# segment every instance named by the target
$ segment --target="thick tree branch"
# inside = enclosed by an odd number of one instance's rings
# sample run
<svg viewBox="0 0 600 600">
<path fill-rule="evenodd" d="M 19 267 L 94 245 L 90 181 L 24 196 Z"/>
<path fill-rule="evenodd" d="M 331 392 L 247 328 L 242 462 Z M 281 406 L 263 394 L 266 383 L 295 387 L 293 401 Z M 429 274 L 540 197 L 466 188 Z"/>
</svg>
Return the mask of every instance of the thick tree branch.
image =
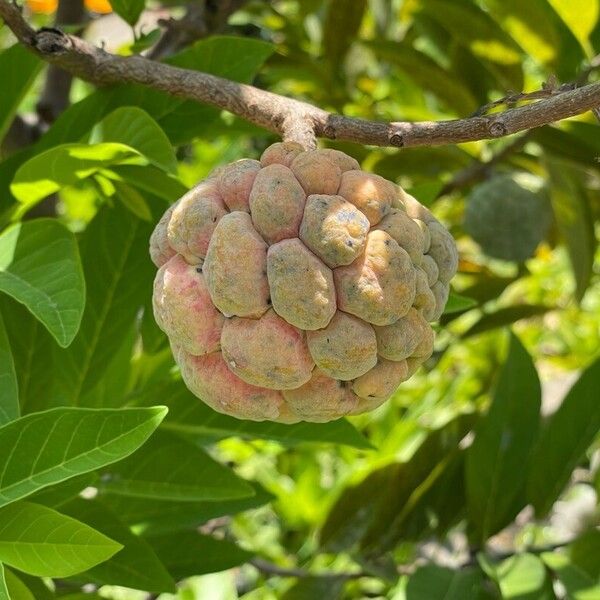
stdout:
<svg viewBox="0 0 600 600">
<path fill-rule="evenodd" d="M 110 54 L 76 37 L 54 30 L 35 31 L 26 23 L 17 7 L 6 0 L 0 0 L 0 15 L 22 43 L 48 62 L 59 66 L 83 79 L 99 85 L 119 83 L 136 83 L 177 96 L 207 103 L 228 111 L 270 131 L 280 134 L 286 139 L 297 141 L 309 148 L 315 146 L 317 137 L 350 141 L 369 145 L 404 147 L 441 145 L 496 138 L 548 124 L 600 107 L 600 82 L 565 91 L 525 106 L 490 115 L 443 121 L 405 122 L 376 122 L 333 114 L 307 103 L 285 97 L 247 85 L 237 83 L 211 75 L 155 62 L 139 56 L 123 57 Z"/>
</svg>

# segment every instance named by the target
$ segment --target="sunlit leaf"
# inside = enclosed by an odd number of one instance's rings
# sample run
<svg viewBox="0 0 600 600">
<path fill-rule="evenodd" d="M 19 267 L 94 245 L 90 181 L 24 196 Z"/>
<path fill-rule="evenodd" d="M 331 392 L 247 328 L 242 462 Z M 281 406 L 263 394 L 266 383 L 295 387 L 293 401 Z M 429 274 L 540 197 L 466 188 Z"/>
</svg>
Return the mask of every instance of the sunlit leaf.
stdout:
<svg viewBox="0 0 600 600">
<path fill-rule="evenodd" d="M 0 455 L 0 507 L 27 496 L 43 488 L 119 460 L 129 455 L 142 445 L 162 420 L 166 412 L 163 407 L 151 408 L 104 410 L 60 408 L 25 416 L 0 427 L 0 448 L 7 448 L 11 450 Z"/>
<path fill-rule="evenodd" d="M 547 0 L 572 32 L 588 55 L 592 57 L 593 51 L 589 41 L 589 37 L 597 22 L 600 14 L 600 2 L 597 0 Z"/>
<path fill-rule="evenodd" d="M 121 545 L 86 525 L 46 507 L 28 502 L 19 502 L 0 508 L 0 560 L 8 565 L 32 575 L 48 577 L 67 577 L 85 570 L 108 559 L 121 549 Z"/>
<path fill-rule="evenodd" d="M 28 308 L 44 325 L 62 347 L 66 347 L 71 343 L 79 328 L 85 304 L 85 285 L 77 246 L 74 235 L 61 223 L 52 219 L 37 219 L 37 220 L 16 224 L 4 231 L 0 236 L 0 289 Z"/>
</svg>

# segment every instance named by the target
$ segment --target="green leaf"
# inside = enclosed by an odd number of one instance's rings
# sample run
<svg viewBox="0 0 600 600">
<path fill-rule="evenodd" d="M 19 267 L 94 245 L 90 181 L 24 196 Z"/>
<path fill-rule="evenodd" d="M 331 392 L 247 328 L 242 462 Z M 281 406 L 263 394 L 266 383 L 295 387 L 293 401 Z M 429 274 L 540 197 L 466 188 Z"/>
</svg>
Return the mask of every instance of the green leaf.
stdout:
<svg viewBox="0 0 600 600">
<path fill-rule="evenodd" d="M 107 175 L 113 178 L 117 178 L 137 188 L 142 191 L 156 196 L 170 203 L 174 202 L 186 193 L 189 190 L 177 179 L 152 166 L 126 165 L 112 167 Z"/>
<path fill-rule="evenodd" d="M 548 167 L 552 184 L 550 188 L 550 196 L 558 228 L 565 243 L 568 251 L 574 275 L 576 286 L 576 296 L 580 301 L 589 285 L 593 269 L 595 252 L 597 244 L 593 226 L 594 220 L 592 214 L 587 188 L 583 180 L 584 173 L 566 162 L 556 159 L 547 159 Z"/>
<path fill-rule="evenodd" d="M 10 600 L 9 593 L 7 588 L 6 581 L 5 571 L 1 562 L 0 564 L 0 600 Z"/>
<path fill-rule="evenodd" d="M 513 556 L 496 567 L 496 576 L 503 599 L 508 600 L 554 600 L 555 596 L 547 573 L 543 563 L 536 555 L 526 553 Z"/>
<path fill-rule="evenodd" d="M 13 119 L 22 100 L 34 81 L 43 64 L 41 60 L 21 44 L 18 43 L 0 52 L 0 79 L 4 88 L 0 96 L 0 141 L 1 143 Z"/>
<path fill-rule="evenodd" d="M 344 576 L 337 577 L 333 576 L 329 577 L 309 576 L 299 580 L 282 594 L 281 600 L 313 600 L 317 598 L 327 598 L 327 600 L 338 600 L 341 596 L 342 591 L 348 580 Z"/>
<path fill-rule="evenodd" d="M 130 25 L 133 27 L 137 22 L 141 14 L 145 7 L 145 0 L 111 0 L 110 4 L 114 11 L 126 21 Z"/>
<path fill-rule="evenodd" d="M 600 359 L 597 359 L 581 376 L 568 393 L 557 410 L 543 427 L 534 451 L 528 485 L 528 497 L 535 509 L 538 517 L 546 515 L 569 481 L 573 472 L 600 431 L 600 404 L 598 400 L 598 384 L 600 380 Z"/>
<path fill-rule="evenodd" d="M 81 405 L 87 392 L 91 391 L 100 381 L 111 364 L 112 358 L 122 346 L 126 332 L 130 330 L 145 299 L 151 296 L 154 268 L 148 256 L 147 247 L 152 225 L 136 218 L 118 202 L 114 207 L 104 206 L 85 231 L 79 242 L 87 289 L 86 307 L 79 332 L 68 350 L 55 353 L 54 393 L 61 405 Z"/>
<path fill-rule="evenodd" d="M 356 38 L 367 6 L 366 0 L 356 0 L 349 4 L 344 0 L 329 0 L 323 26 L 323 42 L 325 55 L 334 69 L 338 72 L 349 49 Z"/>
<path fill-rule="evenodd" d="M 108 559 L 121 549 L 121 545 L 84 524 L 46 507 L 28 502 L 18 502 L 0 509 L 0 560 L 8 565 L 32 575 L 44 577 L 67 577 L 88 569 Z"/>
<path fill-rule="evenodd" d="M 117 142 L 133 148 L 148 159 L 151 163 L 165 171 L 175 174 L 177 170 L 177 162 L 174 150 L 166 134 L 151 116 L 143 110 L 134 106 L 127 106 L 116 109 L 94 126 L 91 135 L 90 143 L 111 142 Z"/>
<path fill-rule="evenodd" d="M 246 551 L 231 542 L 192 532 L 183 532 L 147 538 L 158 556 L 174 578 L 180 580 L 191 576 L 222 571 L 244 563 L 252 557 L 252 553 Z"/>
<path fill-rule="evenodd" d="M 124 183 L 117 181 L 113 182 L 116 192 L 116 196 L 133 215 L 145 221 L 152 222 L 152 213 L 144 197 L 134 188 Z"/>
<path fill-rule="evenodd" d="M 500 374 L 489 410 L 476 429 L 474 442 L 466 452 L 466 486 L 469 523 L 478 541 L 482 542 L 505 526 L 515 515 L 515 504 L 521 494 L 528 475 L 528 468 L 540 421 L 541 390 L 537 373 L 531 358 L 516 336 L 512 334 L 508 356 Z"/>
<path fill-rule="evenodd" d="M 468 329 L 461 337 L 465 339 L 485 332 L 512 324 L 522 319 L 530 318 L 544 314 L 549 311 L 557 309 L 556 307 L 541 305 L 520 304 L 501 308 L 489 313 L 485 314 Z"/>
<path fill-rule="evenodd" d="M 2 317 L 0 312 L 0 426 L 19 417 L 18 383 L 12 353 Z"/>
<path fill-rule="evenodd" d="M 242 498 L 254 495 L 254 489 L 228 469 L 213 459 L 204 451 L 190 443 L 166 432 L 159 431 L 134 456 L 115 465 L 107 471 L 103 478 L 101 489 L 106 492 L 136 497 L 181 501 L 219 500 L 233 498 Z"/>
<path fill-rule="evenodd" d="M 264 505 L 272 500 L 274 496 L 254 484 L 255 495 L 239 499 L 197 502 L 183 502 L 159 500 L 148 498 L 136 498 L 129 496 L 121 496 L 114 494 L 106 494 L 102 496 L 102 501 L 110 507 L 137 534 L 147 536 L 196 529 L 210 520 L 228 515 L 232 515 Z"/>
<path fill-rule="evenodd" d="M 442 0 L 429 0 L 421 4 L 423 13 L 452 35 L 454 41 L 469 50 L 472 54 L 485 63 L 488 68 L 494 73 L 498 83 L 506 89 L 522 89 L 523 85 L 522 60 L 522 53 L 520 49 L 505 31 L 485 12 L 473 3 L 469 2 L 446 2 Z"/>
<path fill-rule="evenodd" d="M 455 570 L 435 565 L 427 565 L 417 569 L 408 581 L 406 589 L 406 600 L 432 600 L 436 599 L 451 600 L 464 600 L 477 598 L 482 588 L 482 574 L 479 570 L 470 568 L 459 570 Z"/>
<path fill-rule="evenodd" d="M 59 190 L 63 186 L 72 185 L 96 173 L 99 169 L 106 168 L 112 165 L 130 162 L 135 158 L 138 162 L 142 159 L 138 152 L 129 146 L 118 143 L 104 143 L 91 145 L 71 143 L 58 146 L 37 154 L 20 166 L 14 176 L 10 189 L 15 198 L 24 205 L 23 211 L 28 209 L 47 196 Z"/>
<path fill-rule="evenodd" d="M 460 115 L 466 115 L 471 113 L 477 108 L 478 103 L 466 87 L 451 73 L 439 65 L 426 54 L 399 42 L 379 40 L 364 43 L 374 51 L 377 56 L 389 62 L 401 70 L 422 89 L 429 91 L 433 94 L 449 109 Z M 441 152 L 434 148 L 433 152 Z"/>
<path fill-rule="evenodd" d="M 337 443 L 365 449 L 371 447 L 368 441 L 347 421 L 342 419 L 324 424 L 308 423 L 304 422 L 292 425 L 284 425 L 272 422 L 256 422 L 241 420 L 215 412 L 189 392 L 182 382 L 175 382 L 163 389 L 155 390 L 148 400 L 159 397 L 168 401 L 169 415 L 162 428 L 181 434 L 186 434 L 200 441 L 209 442 L 233 436 L 245 439 L 269 439 L 286 443 L 309 442 L 324 442 Z"/>
<path fill-rule="evenodd" d="M 589 58 L 594 52 L 589 40 L 589 37 L 597 22 L 600 14 L 600 2 L 597 0 L 547 0 L 568 27 L 584 49 Z"/>
<path fill-rule="evenodd" d="M 520 0 L 484 0 L 483 3 L 495 18 L 528 55 L 534 57 L 540 64 L 555 64 L 560 50 L 561 41 L 552 19 L 552 11 L 545 0 L 528 0 L 524 3 Z"/>
<path fill-rule="evenodd" d="M 591 529 L 581 535 L 572 543 L 568 547 L 568 551 L 571 562 L 595 580 L 600 581 L 600 531 L 596 529 Z"/>
<path fill-rule="evenodd" d="M 459 442 L 470 430 L 474 419 L 473 415 L 461 415 L 442 427 L 431 432 L 409 460 L 384 466 L 370 472 L 359 482 L 347 488 L 332 507 L 322 528 L 320 539 L 321 545 L 333 552 L 345 551 L 360 542 L 361 547 L 383 551 L 388 550 L 401 540 L 411 539 L 408 532 L 415 517 L 415 508 L 424 506 L 422 502 L 435 485 L 443 482 L 446 469 L 453 461 Z M 446 506 L 437 507 L 443 509 L 453 503 L 446 501 Z"/>
<path fill-rule="evenodd" d="M 69 346 L 76 334 L 80 325 L 85 303 L 85 284 L 78 250 L 74 235 L 65 226 L 53 219 L 38 219 L 28 222 L 15 224 L 0 234 L 0 289 L 28 308 L 44 325 L 62 347 Z"/>
<path fill-rule="evenodd" d="M 0 448 L 11 449 L 0 456 L 0 506 L 6 505 L 46 487 L 119 460 L 131 454 L 143 444 L 165 416 L 166 409 L 162 407 L 111 410 L 59 408 L 26 416 L 0 427 Z"/>
<path fill-rule="evenodd" d="M 567 554 L 558 552 L 547 552 L 540 555 L 543 561 L 565 588 L 570 600 L 597 600 L 600 596 L 600 583 L 577 566 L 573 564 Z"/>
<path fill-rule="evenodd" d="M 5 569 L 4 575 L 5 579 L 7 594 L 4 598 L 3 593 L 1 582 L 0 584 L 0 600 L 42 600 L 36 598 L 25 584 L 12 571 Z M 0 571 L 2 567 L 0 562 Z M 0 574 L 0 581 L 2 578 Z"/>
<path fill-rule="evenodd" d="M 122 545 L 123 549 L 108 560 L 86 572 L 85 577 L 101 584 L 116 585 L 154 593 L 175 592 L 175 583 L 148 543 L 142 539 L 133 534 L 127 526 L 121 522 L 118 516 L 101 502 L 97 500 L 76 499 L 63 506 L 61 511 L 65 514 L 89 525 L 101 533 Z"/>
<path fill-rule="evenodd" d="M 464 296 L 451 292 L 449 295 L 444 311 L 444 314 L 450 314 L 460 312 L 464 312 L 478 305 L 477 301 L 469 297 Z"/>
</svg>

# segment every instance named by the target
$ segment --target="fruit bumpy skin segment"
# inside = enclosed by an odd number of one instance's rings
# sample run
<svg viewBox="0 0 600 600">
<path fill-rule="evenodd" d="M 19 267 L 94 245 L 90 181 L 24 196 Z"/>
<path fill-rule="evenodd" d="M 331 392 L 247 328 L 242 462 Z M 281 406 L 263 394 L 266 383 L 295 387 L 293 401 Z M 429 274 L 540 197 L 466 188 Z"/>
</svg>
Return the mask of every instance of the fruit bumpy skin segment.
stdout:
<svg viewBox="0 0 600 600">
<path fill-rule="evenodd" d="M 320 330 L 307 332 L 307 341 L 310 352 L 317 366 L 329 377 L 346 381 L 351 380 L 363 374 L 373 367 L 377 361 L 377 344 L 374 330 L 369 324 L 351 315 L 337 311 L 327 327 Z"/>
<path fill-rule="evenodd" d="M 434 334 L 429 322 L 440 318 L 449 295 L 449 282 L 457 269 L 458 256 L 452 237 L 430 211 L 393 182 L 361 170 L 358 161 L 335 149 L 305 150 L 295 142 L 278 142 L 265 150 L 260 160 L 244 159 L 215 168 L 208 177 L 165 211 L 150 239 L 150 255 L 158 269 L 154 284 L 153 305 L 157 324 L 168 336 L 183 379 L 190 391 L 215 410 L 241 419 L 276 421 L 282 423 L 323 422 L 376 409 L 433 354 Z"/>
<path fill-rule="evenodd" d="M 239 418 L 259 421 L 266 420 L 276 420 L 281 410 L 284 400 L 279 391 L 253 386 L 243 381 L 230 371 L 220 352 L 216 352 L 202 356 L 193 356 L 180 349 L 173 347 L 174 353 L 181 370 L 182 377 L 188 388 L 214 410 Z"/>
<path fill-rule="evenodd" d="M 309 352 L 303 332 L 285 321 L 271 309 L 259 319 L 231 318 L 224 325 L 221 340 L 223 357 L 231 371 L 244 381 L 253 385 L 279 390 L 299 387 L 310 379 L 314 364 Z"/>
<path fill-rule="evenodd" d="M 315 368 L 311 378 L 308 382 L 298 388 L 290 390 L 284 390 L 283 395 L 287 404 L 293 411 L 297 415 L 308 421 L 319 422 L 324 422 L 341 417 L 352 412 L 358 404 L 358 400 L 350 391 L 346 382 L 334 379 L 328 376 L 319 369 Z"/>
<path fill-rule="evenodd" d="M 282 241 L 270 247 L 267 254 L 267 273 L 273 309 L 289 323 L 304 330 L 314 330 L 324 328 L 335 314 L 336 306 L 335 288 L 331 270 L 298 239 L 294 238 Z"/>
<path fill-rule="evenodd" d="M 191 264 L 201 264 L 202 260 L 206 254 L 211 237 L 221 218 L 227 214 L 227 209 L 217 189 L 216 181 L 205 181 L 197 185 L 179 200 L 171 215 L 168 225 L 168 240 L 171 247 L 180 254 Z"/>
<path fill-rule="evenodd" d="M 230 211 L 239 211 L 250 212 L 249 203 L 249 197 L 255 179 L 261 167 L 259 161 L 248 159 L 241 159 L 224 167 L 219 173 L 218 180 L 218 189 L 225 204 Z"/>
<path fill-rule="evenodd" d="M 250 195 L 249 204 L 254 226 L 268 244 L 273 244 L 284 239 L 297 237 L 307 196 L 289 168 L 278 164 L 273 164 L 260 170 L 254 181 Z"/>
<path fill-rule="evenodd" d="M 267 245 L 254 228 L 250 216 L 246 213 L 237 211 L 227 215 L 219 222 L 210 243 L 203 269 L 207 285 L 214 304 L 225 316 L 258 317 L 269 309 L 270 295 L 266 273 L 266 261 Z"/>
<path fill-rule="evenodd" d="M 412 263 L 406 251 L 398 245 L 396 241 L 384 231 L 372 230 L 367 237 L 367 242 L 364 254 L 350 265 L 334 269 L 334 276 L 338 297 L 338 308 L 376 325 L 388 325 L 405 315 L 413 303 L 415 295 L 416 277 Z"/>
<path fill-rule="evenodd" d="M 178 344 L 186 351 L 194 355 L 201 355 L 219 350 L 221 333 L 225 319 L 212 303 L 203 275 L 197 271 L 196 267 L 187 264 L 181 255 L 176 255 L 159 269 L 155 278 L 153 298 L 153 305 L 156 321 L 169 338 L 176 339 Z"/>
<path fill-rule="evenodd" d="M 307 200 L 302 221 L 300 227 L 300 237 L 307 246 L 331 268 L 350 264 L 361 255 L 364 250 L 370 225 L 367 218 L 354 206 L 344 200 L 341 196 L 329 195 L 310 195 Z"/>
</svg>

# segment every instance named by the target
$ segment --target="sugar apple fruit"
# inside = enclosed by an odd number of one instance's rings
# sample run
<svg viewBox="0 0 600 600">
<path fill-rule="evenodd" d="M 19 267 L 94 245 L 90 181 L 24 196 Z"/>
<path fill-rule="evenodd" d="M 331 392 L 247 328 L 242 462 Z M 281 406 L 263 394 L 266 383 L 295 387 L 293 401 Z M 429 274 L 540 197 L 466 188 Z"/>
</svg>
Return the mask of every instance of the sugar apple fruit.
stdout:
<svg viewBox="0 0 600 600">
<path fill-rule="evenodd" d="M 464 226 L 466 230 L 488 256 L 509 261 L 522 262 L 533 256 L 539 244 L 545 239 L 553 219 L 551 204 L 541 188 L 538 179 L 526 173 L 496 175 L 475 187 L 469 196 L 466 207 Z"/>
<path fill-rule="evenodd" d="M 303 420 L 321 422 L 371 410 L 382 404 L 432 353 L 434 334 L 428 322 L 439 319 L 448 297 L 449 283 L 457 268 L 457 251 L 452 237 L 430 212 L 397 185 L 377 175 L 363 172 L 354 159 L 335 149 L 305 150 L 294 142 L 280 142 L 269 147 L 259 160 L 243 159 L 217 169 L 165 212 L 150 239 L 150 256 L 159 269 L 154 284 L 153 304 L 156 321 L 168 337 L 185 383 L 193 393 L 217 411 L 240 418 L 291 423 Z"/>
</svg>

